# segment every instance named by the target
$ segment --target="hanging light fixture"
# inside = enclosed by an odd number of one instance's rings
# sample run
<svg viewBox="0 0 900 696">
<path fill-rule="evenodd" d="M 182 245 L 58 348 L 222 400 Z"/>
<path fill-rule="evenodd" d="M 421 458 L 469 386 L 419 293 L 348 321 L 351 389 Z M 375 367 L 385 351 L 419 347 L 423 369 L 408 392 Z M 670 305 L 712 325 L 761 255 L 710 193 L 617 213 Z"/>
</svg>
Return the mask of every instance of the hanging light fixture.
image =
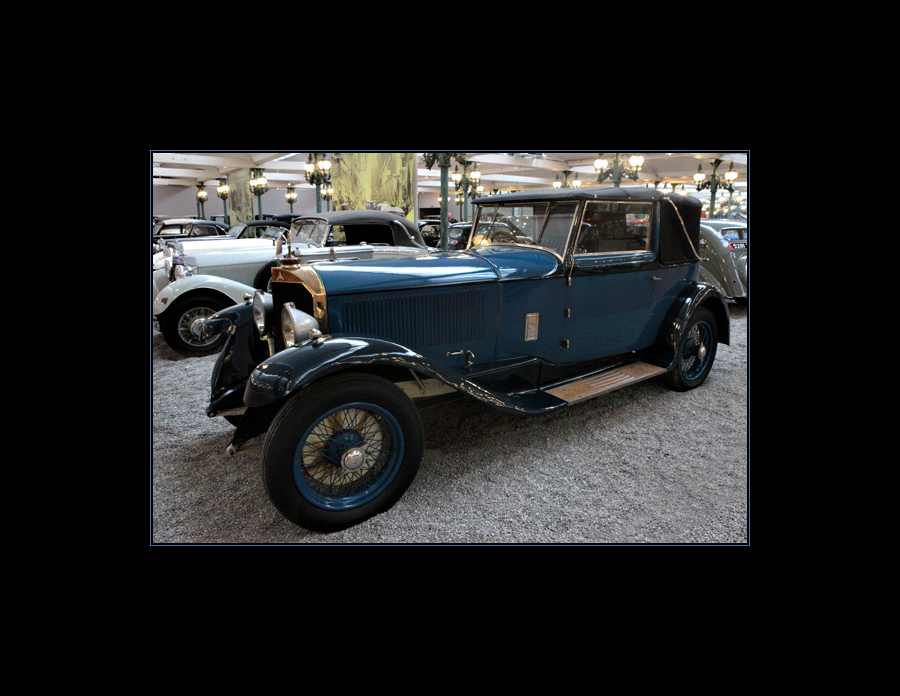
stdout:
<svg viewBox="0 0 900 696">
<path fill-rule="evenodd" d="M 725 173 L 724 177 L 726 182 L 729 186 L 733 186 L 736 181 L 738 177 L 738 173 L 734 169 L 734 162 L 732 161 L 729 171 Z"/>
<path fill-rule="evenodd" d="M 702 172 L 702 164 L 698 166 L 698 171 L 694 174 L 693 179 L 695 182 L 698 191 L 701 190 L 702 183 L 707 176 Z"/>
<path fill-rule="evenodd" d="M 643 155 L 638 154 L 632 155 L 629 159 L 629 164 L 625 165 L 620 153 L 616 153 L 612 165 L 600 152 L 600 157 L 594 161 L 594 166 L 595 170 L 598 175 L 598 182 L 601 183 L 607 179 L 611 179 L 617 188 L 626 177 L 636 181 L 638 180 L 640 171 L 644 161 Z"/>
<path fill-rule="evenodd" d="M 201 219 L 205 219 L 205 209 L 204 205 L 208 197 L 207 193 L 204 189 L 202 184 L 197 184 L 198 190 L 196 195 L 199 208 L 199 212 Z"/>
<path fill-rule="evenodd" d="M 217 188 L 217 196 L 223 200 L 224 218 L 226 224 L 229 224 L 229 219 L 227 207 L 227 201 L 230 191 L 226 178 L 219 178 L 219 185 Z"/>
</svg>

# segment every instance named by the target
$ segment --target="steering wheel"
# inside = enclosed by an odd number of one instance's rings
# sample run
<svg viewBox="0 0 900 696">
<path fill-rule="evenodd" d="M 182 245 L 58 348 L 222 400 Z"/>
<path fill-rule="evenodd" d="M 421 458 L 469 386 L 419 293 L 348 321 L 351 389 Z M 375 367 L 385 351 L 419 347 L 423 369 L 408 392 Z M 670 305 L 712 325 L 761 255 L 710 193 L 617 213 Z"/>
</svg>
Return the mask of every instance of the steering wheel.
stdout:
<svg viewBox="0 0 900 696">
<path fill-rule="evenodd" d="M 491 242 L 494 243 L 506 241 L 510 243 L 518 243 L 514 235 L 507 231 L 502 229 L 498 229 L 493 232 L 491 239 Z"/>
</svg>

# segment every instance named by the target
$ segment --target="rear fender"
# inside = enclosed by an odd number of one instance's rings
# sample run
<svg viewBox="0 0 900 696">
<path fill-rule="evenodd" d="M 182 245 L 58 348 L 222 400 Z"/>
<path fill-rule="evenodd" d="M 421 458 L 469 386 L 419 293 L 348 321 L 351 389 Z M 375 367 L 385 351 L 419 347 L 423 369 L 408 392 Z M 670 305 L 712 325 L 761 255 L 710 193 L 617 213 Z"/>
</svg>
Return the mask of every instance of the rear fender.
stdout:
<svg viewBox="0 0 900 696">
<path fill-rule="evenodd" d="M 726 298 L 712 285 L 696 281 L 683 290 L 669 308 L 660 328 L 654 348 L 645 360 L 670 369 L 674 364 L 678 349 L 688 322 L 701 307 L 711 311 L 716 319 L 718 330 L 718 343 L 730 345 L 730 318 Z"/>
</svg>

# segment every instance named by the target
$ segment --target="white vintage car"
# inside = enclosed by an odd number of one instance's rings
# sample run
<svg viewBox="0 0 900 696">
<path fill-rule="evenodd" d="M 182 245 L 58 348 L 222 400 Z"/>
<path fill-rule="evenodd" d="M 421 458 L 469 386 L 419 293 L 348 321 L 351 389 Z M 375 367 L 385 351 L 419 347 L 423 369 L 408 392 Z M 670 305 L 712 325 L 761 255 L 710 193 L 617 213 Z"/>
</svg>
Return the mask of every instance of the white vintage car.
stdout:
<svg viewBox="0 0 900 696">
<path fill-rule="evenodd" d="M 258 289 L 266 290 L 271 279 L 271 269 L 280 265 L 284 255 L 290 254 L 311 263 L 343 259 L 415 256 L 432 251 L 426 247 L 416 226 L 411 222 L 395 214 L 378 211 L 340 211 L 297 218 L 292 225 L 290 240 L 256 247 L 208 251 L 206 244 L 191 253 L 180 253 L 174 249 L 163 261 L 163 267 L 152 272 L 153 315 L 168 345 L 182 354 L 205 355 L 221 350 L 225 337 L 220 335 L 206 341 L 201 339 L 200 331 L 206 319 L 219 310 L 240 303 Z"/>
<path fill-rule="evenodd" d="M 159 252 L 153 254 L 152 270 L 156 271 L 164 268 L 166 258 L 207 252 L 247 249 L 274 249 L 279 241 L 286 241 L 287 227 L 261 224 L 254 221 L 233 226 L 227 235 L 205 237 L 187 240 L 172 240 L 165 243 Z M 303 241 L 298 239 L 298 243 Z"/>
</svg>

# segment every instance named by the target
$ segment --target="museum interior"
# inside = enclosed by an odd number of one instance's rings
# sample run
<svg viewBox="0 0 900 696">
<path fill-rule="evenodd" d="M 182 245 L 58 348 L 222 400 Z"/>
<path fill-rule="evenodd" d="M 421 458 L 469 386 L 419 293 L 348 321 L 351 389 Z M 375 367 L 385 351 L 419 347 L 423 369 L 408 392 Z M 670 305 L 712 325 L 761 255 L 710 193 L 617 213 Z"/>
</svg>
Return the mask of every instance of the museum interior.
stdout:
<svg viewBox="0 0 900 696">
<path fill-rule="evenodd" d="M 472 199 L 534 189 L 573 187 L 637 187 L 670 190 L 703 200 L 708 216 L 748 218 L 748 152 L 592 152 L 472 152 L 444 153 L 354 152 L 152 151 L 152 217 L 194 217 L 232 223 L 278 215 L 305 214 L 341 209 L 398 208 L 413 222 L 439 215 L 443 208 L 453 220 L 466 221 L 472 217 Z M 714 213 L 707 212 L 712 201 Z"/>
<path fill-rule="evenodd" d="M 749 151 L 337 152 L 151 151 L 151 543 L 155 545 L 488 545 L 749 545 Z"/>
</svg>

